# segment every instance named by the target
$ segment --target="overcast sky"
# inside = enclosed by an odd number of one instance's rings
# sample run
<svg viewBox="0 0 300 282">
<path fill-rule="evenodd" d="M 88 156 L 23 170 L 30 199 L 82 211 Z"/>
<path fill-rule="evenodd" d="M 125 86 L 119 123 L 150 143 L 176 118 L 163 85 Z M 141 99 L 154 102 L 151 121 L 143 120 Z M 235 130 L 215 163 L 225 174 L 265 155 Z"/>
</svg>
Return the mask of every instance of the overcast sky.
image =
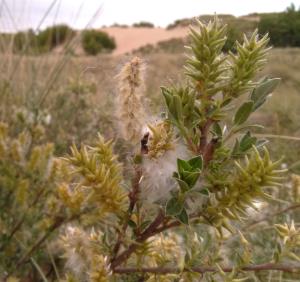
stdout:
<svg viewBox="0 0 300 282">
<path fill-rule="evenodd" d="M 99 7 L 101 7 L 101 11 L 95 20 L 92 22 L 91 27 L 100 27 L 104 25 L 110 25 L 114 23 L 129 24 L 140 21 L 149 21 L 158 26 L 165 26 L 177 19 L 196 16 L 201 14 L 228 13 L 238 16 L 256 12 L 273 12 L 282 11 L 293 2 L 298 8 L 300 5 L 300 0 L 205 0 L 55 0 L 0 0 L 0 29 L 8 31 L 39 27 L 43 28 L 54 23 L 66 23 L 76 28 L 85 28 Z M 48 14 L 46 10 L 50 10 Z"/>
</svg>

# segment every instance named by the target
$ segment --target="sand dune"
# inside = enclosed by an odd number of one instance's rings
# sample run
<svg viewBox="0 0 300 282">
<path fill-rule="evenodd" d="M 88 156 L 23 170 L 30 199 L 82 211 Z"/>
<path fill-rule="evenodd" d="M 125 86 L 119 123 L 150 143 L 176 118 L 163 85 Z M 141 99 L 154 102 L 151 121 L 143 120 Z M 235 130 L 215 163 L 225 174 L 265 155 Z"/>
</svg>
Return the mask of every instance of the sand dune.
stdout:
<svg viewBox="0 0 300 282">
<path fill-rule="evenodd" d="M 106 32 L 111 36 L 115 38 L 117 46 L 116 50 L 112 53 L 115 55 L 118 55 L 133 51 L 138 48 L 148 44 L 155 44 L 162 41 L 174 38 L 181 38 L 186 36 L 188 31 L 187 27 L 168 30 L 161 28 L 135 28 L 131 27 L 127 28 L 115 27 L 101 29 Z"/>
</svg>

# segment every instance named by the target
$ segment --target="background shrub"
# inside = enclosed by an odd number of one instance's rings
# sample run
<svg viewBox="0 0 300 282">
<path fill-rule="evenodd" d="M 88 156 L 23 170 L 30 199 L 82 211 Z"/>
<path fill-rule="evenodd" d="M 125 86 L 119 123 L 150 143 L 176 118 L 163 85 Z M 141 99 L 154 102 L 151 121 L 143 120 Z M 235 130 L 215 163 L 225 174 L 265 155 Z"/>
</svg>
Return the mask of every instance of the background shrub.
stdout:
<svg viewBox="0 0 300 282">
<path fill-rule="evenodd" d="M 33 53 L 38 53 L 49 52 L 54 48 L 65 43 L 70 40 L 75 36 L 75 31 L 67 25 L 54 25 L 56 26 L 49 27 L 44 30 L 39 32 L 40 33 L 35 34 L 33 30 L 29 30 L 24 32 L 19 32 L 14 35 L 13 40 L 13 51 L 16 53 L 20 52 Z"/>
<path fill-rule="evenodd" d="M 154 24 L 150 23 L 151 22 L 142 21 L 138 23 L 134 23 L 133 26 L 134 27 L 141 27 L 154 28 Z"/>
<path fill-rule="evenodd" d="M 114 38 L 110 37 L 106 32 L 94 30 L 85 30 L 82 35 L 82 46 L 85 52 L 90 55 L 96 55 L 104 50 L 109 51 L 111 51 L 116 48 L 116 44 Z"/>
<path fill-rule="evenodd" d="M 15 53 L 29 51 L 27 50 L 32 50 L 34 45 L 35 39 L 35 35 L 32 29 L 24 32 L 17 32 L 13 37 L 13 50 Z"/>
<path fill-rule="evenodd" d="M 285 47 L 289 46 L 292 47 L 296 47 L 300 46 L 300 9 L 296 10 L 295 6 L 291 5 L 284 13 L 273 14 L 269 14 L 263 15 L 259 23 L 259 29 L 261 33 L 269 33 L 271 39 L 270 43 L 275 46 L 281 47 Z"/>
<path fill-rule="evenodd" d="M 66 42 L 71 39 L 75 36 L 75 31 L 71 28 L 69 26 L 65 25 L 61 24 L 63 25 L 57 25 L 50 27 L 49 27 L 37 34 L 37 42 L 38 48 L 42 51 L 49 51 L 58 46 Z"/>
</svg>

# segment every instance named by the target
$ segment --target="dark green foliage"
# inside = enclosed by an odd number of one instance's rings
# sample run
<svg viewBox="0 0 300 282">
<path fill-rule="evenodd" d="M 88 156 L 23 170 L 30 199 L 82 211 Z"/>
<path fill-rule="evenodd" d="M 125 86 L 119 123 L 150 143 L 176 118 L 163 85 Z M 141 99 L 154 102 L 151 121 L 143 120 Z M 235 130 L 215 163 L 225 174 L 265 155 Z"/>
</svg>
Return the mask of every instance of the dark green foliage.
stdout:
<svg viewBox="0 0 300 282">
<path fill-rule="evenodd" d="M 106 32 L 94 30 L 85 30 L 82 35 L 82 46 L 85 52 L 90 55 L 96 55 L 104 50 L 109 51 L 111 51 L 116 48 L 116 44 L 114 38 L 110 37 Z"/>
<path fill-rule="evenodd" d="M 259 29 L 261 33 L 269 33 L 271 39 L 270 43 L 275 46 L 285 47 L 289 46 L 294 47 L 300 46 L 300 9 L 296 10 L 295 6 L 291 5 L 284 13 L 272 14 L 267 14 L 262 17 L 259 23 Z"/>
<path fill-rule="evenodd" d="M 133 26 L 134 27 L 142 27 L 140 28 L 144 27 L 149 28 L 154 28 L 154 24 L 150 23 L 151 22 L 142 21 L 138 23 L 134 23 Z"/>
<path fill-rule="evenodd" d="M 193 23 L 193 19 L 189 18 L 182 18 L 184 19 L 180 19 L 176 20 L 172 23 L 167 26 L 167 29 L 171 29 L 179 27 L 184 27 L 188 26 Z M 228 14 L 222 14 L 217 17 L 225 23 L 230 20 L 235 19 L 235 16 Z M 200 21 L 205 22 L 209 22 L 209 21 L 214 19 L 214 15 L 199 15 L 201 16 L 197 17 Z"/>
<path fill-rule="evenodd" d="M 228 27 L 227 40 L 224 45 L 223 47 L 223 51 L 226 52 L 232 50 L 236 41 L 241 41 L 242 39 L 242 33 L 238 27 L 236 26 L 238 25 L 228 24 Z"/>
<path fill-rule="evenodd" d="M 13 51 L 16 53 L 32 53 L 37 54 L 51 51 L 54 48 L 71 40 L 75 35 L 75 31 L 66 25 L 58 25 L 49 27 L 42 31 L 36 34 L 33 30 L 29 30 L 24 32 L 19 32 L 14 35 L 13 40 Z"/>
<path fill-rule="evenodd" d="M 49 27 L 43 31 L 39 32 L 36 39 L 37 41 L 37 45 L 41 52 L 42 51 L 49 51 L 54 48 L 68 41 L 75 36 L 75 31 L 68 26 L 63 24 L 61 25 L 57 25 L 55 26 Z"/>
<path fill-rule="evenodd" d="M 32 29 L 24 32 L 17 32 L 13 37 L 13 51 L 16 53 L 21 52 L 25 52 L 29 50 L 32 50 L 34 45 L 35 45 L 35 39 L 36 37 Z"/>
</svg>

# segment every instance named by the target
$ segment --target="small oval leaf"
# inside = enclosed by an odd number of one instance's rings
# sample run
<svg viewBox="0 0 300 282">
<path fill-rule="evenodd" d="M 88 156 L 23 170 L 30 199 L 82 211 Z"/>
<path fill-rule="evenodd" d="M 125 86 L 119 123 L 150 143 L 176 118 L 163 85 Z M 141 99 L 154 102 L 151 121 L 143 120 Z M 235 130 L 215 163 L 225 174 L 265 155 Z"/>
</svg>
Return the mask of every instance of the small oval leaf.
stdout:
<svg viewBox="0 0 300 282">
<path fill-rule="evenodd" d="M 236 125 L 240 125 L 244 123 L 248 118 L 250 115 L 252 111 L 254 102 L 252 101 L 248 101 L 246 102 L 240 106 L 240 107 L 237 111 L 234 117 L 234 124 Z"/>
</svg>

